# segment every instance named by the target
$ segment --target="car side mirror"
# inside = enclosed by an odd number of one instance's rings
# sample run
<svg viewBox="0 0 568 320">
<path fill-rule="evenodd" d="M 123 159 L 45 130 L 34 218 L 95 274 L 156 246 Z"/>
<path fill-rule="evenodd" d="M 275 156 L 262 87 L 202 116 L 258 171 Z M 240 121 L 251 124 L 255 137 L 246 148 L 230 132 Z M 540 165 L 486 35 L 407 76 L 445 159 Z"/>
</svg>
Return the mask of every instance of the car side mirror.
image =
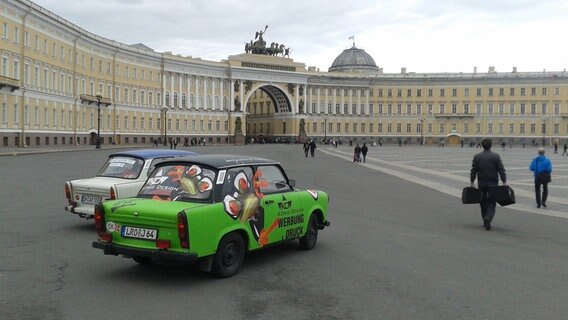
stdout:
<svg viewBox="0 0 568 320">
<path fill-rule="evenodd" d="M 295 179 L 289 179 L 288 182 L 289 186 L 291 187 L 295 187 Z"/>
</svg>

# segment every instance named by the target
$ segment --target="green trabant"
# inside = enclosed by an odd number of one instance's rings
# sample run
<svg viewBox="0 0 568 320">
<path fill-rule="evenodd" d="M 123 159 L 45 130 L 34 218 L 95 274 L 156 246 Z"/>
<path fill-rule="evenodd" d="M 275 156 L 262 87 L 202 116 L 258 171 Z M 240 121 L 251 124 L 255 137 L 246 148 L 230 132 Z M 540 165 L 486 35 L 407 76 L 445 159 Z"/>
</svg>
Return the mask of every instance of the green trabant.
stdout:
<svg viewBox="0 0 568 320">
<path fill-rule="evenodd" d="M 105 254 L 126 256 L 141 264 L 160 263 L 199 263 L 201 270 L 212 271 L 220 277 L 228 277 L 237 273 L 242 265 L 245 252 L 260 249 L 269 245 L 298 238 L 301 248 L 308 250 L 315 247 L 319 230 L 329 225 L 328 214 L 329 199 L 326 192 L 315 190 L 299 190 L 294 187 L 295 181 L 288 178 L 280 164 L 271 160 L 252 156 L 230 155 L 197 155 L 172 159 L 157 163 L 154 170 L 135 198 L 107 201 L 97 205 L 95 209 L 95 224 L 100 239 L 93 242 L 93 247 L 103 250 Z"/>
</svg>

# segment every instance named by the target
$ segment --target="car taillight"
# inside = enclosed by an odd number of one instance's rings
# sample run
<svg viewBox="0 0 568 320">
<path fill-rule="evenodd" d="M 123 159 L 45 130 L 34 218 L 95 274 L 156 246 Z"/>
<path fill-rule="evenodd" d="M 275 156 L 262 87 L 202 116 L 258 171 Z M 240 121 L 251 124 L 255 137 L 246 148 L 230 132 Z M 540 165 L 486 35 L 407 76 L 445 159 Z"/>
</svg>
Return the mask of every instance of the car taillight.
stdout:
<svg viewBox="0 0 568 320">
<path fill-rule="evenodd" d="M 171 247 L 171 243 L 170 240 L 165 240 L 159 239 L 157 240 L 156 241 L 156 247 L 160 249 L 167 249 Z"/>
<path fill-rule="evenodd" d="M 95 207 L 94 212 L 95 227 L 97 232 L 99 236 L 104 233 L 105 233 L 105 224 L 104 211 L 101 204 L 97 204 Z"/>
<path fill-rule="evenodd" d="M 186 213 L 182 211 L 178 213 L 177 221 L 178 234 L 180 242 L 181 247 L 184 248 L 189 248 L 189 232 L 187 218 Z"/>
<path fill-rule="evenodd" d="M 71 186 L 70 182 L 66 182 L 65 185 L 64 189 L 65 191 L 65 195 L 70 205 L 71 204 L 73 203 L 72 199 L 71 190 Z"/>
<path fill-rule="evenodd" d="M 108 242 L 112 242 L 112 233 L 108 232 L 103 232 L 98 234 L 100 235 L 99 236 L 102 241 Z"/>
<path fill-rule="evenodd" d="M 110 189 L 110 200 L 114 200 L 117 199 L 116 196 L 116 192 L 114 186 L 111 186 Z"/>
</svg>

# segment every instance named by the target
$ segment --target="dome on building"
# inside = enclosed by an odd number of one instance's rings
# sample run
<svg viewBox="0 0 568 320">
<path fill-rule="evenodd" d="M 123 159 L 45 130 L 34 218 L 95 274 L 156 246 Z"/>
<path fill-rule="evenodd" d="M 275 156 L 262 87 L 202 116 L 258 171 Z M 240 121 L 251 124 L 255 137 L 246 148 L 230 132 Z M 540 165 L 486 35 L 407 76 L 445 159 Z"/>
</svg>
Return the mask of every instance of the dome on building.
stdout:
<svg viewBox="0 0 568 320">
<path fill-rule="evenodd" d="M 352 47 L 343 51 L 334 61 L 329 69 L 329 72 L 336 71 L 346 71 L 371 72 L 375 72 L 379 70 L 373 58 L 367 53 L 362 49 L 357 48 L 354 44 Z"/>
</svg>

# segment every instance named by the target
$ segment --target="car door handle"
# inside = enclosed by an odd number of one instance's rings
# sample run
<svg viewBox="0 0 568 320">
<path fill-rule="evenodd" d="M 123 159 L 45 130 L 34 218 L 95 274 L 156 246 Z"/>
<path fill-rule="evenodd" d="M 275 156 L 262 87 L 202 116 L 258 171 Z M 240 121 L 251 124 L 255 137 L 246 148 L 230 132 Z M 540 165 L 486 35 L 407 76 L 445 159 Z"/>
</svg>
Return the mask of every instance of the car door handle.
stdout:
<svg viewBox="0 0 568 320">
<path fill-rule="evenodd" d="M 273 200 L 266 200 L 265 203 L 266 205 L 271 204 L 275 203 L 274 202 Z"/>
</svg>

